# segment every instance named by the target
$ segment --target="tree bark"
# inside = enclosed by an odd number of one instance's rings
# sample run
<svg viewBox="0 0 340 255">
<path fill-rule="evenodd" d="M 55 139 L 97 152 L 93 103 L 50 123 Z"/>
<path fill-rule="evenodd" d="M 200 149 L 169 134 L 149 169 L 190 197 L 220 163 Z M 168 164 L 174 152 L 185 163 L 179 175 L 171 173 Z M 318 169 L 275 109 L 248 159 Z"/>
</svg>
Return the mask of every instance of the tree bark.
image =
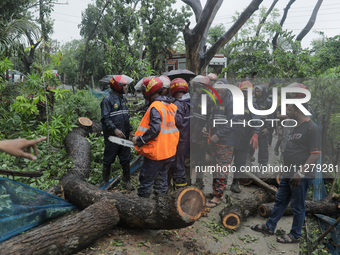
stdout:
<svg viewBox="0 0 340 255">
<path fill-rule="evenodd" d="M 246 198 L 238 203 L 231 206 L 225 207 L 219 214 L 221 218 L 222 223 L 226 228 L 233 229 L 237 229 L 245 218 L 249 216 L 256 211 L 259 205 L 266 202 L 273 201 L 275 197 L 261 189 L 252 197 Z"/>
<path fill-rule="evenodd" d="M 249 172 L 245 172 L 241 174 L 243 174 L 243 177 L 246 177 L 246 179 L 251 179 L 253 183 L 260 187 L 265 189 L 266 190 L 271 194 L 275 195 L 277 191 L 277 189 L 276 188 L 269 185 L 263 181 L 253 174 Z"/>
<path fill-rule="evenodd" d="M 120 220 L 119 224 L 124 227 L 143 229 L 174 229 L 183 228 L 191 225 L 201 216 L 201 212 L 205 203 L 205 199 L 204 195 L 199 189 L 191 187 L 184 189 L 180 189 L 173 193 L 167 195 L 159 196 L 154 199 L 150 199 L 124 195 L 118 193 L 108 192 L 76 178 L 69 176 L 61 180 L 64 190 L 66 199 L 80 208 L 85 208 L 102 199 L 102 198 L 113 199 L 117 201 L 115 204 L 120 216 Z"/>
<path fill-rule="evenodd" d="M 186 65 L 187 69 L 192 71 L 197 74 L 200 70 L 200 58 L 205 57 L 199 55 L 199 51 L 200 43 L 203 37 L 205 31 L 208 25 L 208 22 L 211 16 L 216 5 L 219 0 L 209 0 L 206 4 L 202 12 L 196 25 L 193 29 L 189 29 L 190 21 L 186 26 L 183 32 L 186 48 Z"/>
<path fill-rule="evenodd" d="M 197 24 L 202 13 L 202 8 L 200 0 L 182 0 L 182 2 L 183 2 L 190 6 L 194 12 L 196 21 Z"/>
<path fill-rule="evenodd" d="M 83 74 L 84 68 L 86 57 L 87 52 L 88 44 L 96 29 L 98 25 L 103 13 L 105 10 L 107 6 L 110 2 L 110 0 L 107 0 L 105 4 L 97 21 L 94 28 L 93 29 L 88 37 L 86 41 L 85 46 L 83 57 L 81 70 L 80 77 L 80 81 L 82 84 L 83 80 Z M 80 85 L 81 90 L 82 89 L 82 85 Z"/>
<path fill-rule="evenodd" d="M 186 27 L 183 32 L 186 48 L 186 61 L 187 69 L 194 72 L 194 73 L 198 73 L 208 65 L 210 61 L 218 51 L 224 45 L 233 37 L 249 18 L 258 8 L 263 1 L 264 0 L 253 0 L 228 31 L 213 45 L 207 52 L 203 53 L 199 51 L 202 39 L 207 28 L 209 24 L 209 21 L 215 10 L 216 6 L 219 2 L 219 0 L 209 0 L 206 4 L 202 13 L 199 18 L 199 20 L 193 30 L 189 29 L 190 22 Z M 191 3 L 195 3 L 197 1 L 190 1 Z M 193 7 L 193 4 L 188 4 Z"/>
<path fill-rule="evenodd" d="M 91 169 L 91 148 L 90 144 L 86 138 L 91 131 L 92 130 L 91 126 L 86 126 L 81 124 L 81 121 L 78 120 L 77 124 L 80 126 L 75 128 L 74 127 L 73 131 L 66 136 L 64 142 L 67 153 L 73 161 L 74 165 L 74 168 L 68 171 L 66 175 L 70 175 L 70 174 L 78 176 L 80 179 L 89 177 L 89 173 Z"/>
<path fill-rule="evenodd" d="M 218 51 L 223 46 L 232 39 L 232 38 L 240 29 L 256 10 L 258 10 L 259 6 L 263 1 L 264 0 L 252 0 L 252 1 L 248 6 L 242 13 L 237 20 L 225 34 L 205 53 L 204 58 L 201 59 L 200 68 L 201 69 L 205 68 L 209 63 L 210 61 Z"/>
<path fill-rule="evenodd" d="M 285 21 L 289 10 L 291 6 L 296 0 L 290 0 L 286 7 L 284 9 L 284 13 L 281 19 L 280 24 L 282 30 L 282 27 Z M 277 47 L 277 41 L 278 37 L 280 34 L 280 32 L 276 32 L 276 33 L 272 41 L 273 49 L 275 51 Z"/>
<path fill-rule="evenodd" d="M 41 172 L 28 172 L 16 171 L 12 170 L 0 169 L 0 174 L 3 175 L 19 176 L 28 177 L 39 177 L 43 175 L 43 173 Z"/>
<path fill-rule="evenodd" d="M 1 243 L 0 246 L 1 254 L 11 255 L 14 254 L 29 254 L 33 255 L 58 254 L 64 254 L 62 255 L 72 254 L 85 248 L 113 228 L 119 221 L 119 215 L 117 210 L 114 205 L 115 201 L 111 200 L 105 199 L 94 204 L 77 214 L 66 218 L 17 236 Z"/>
<path fill-rule="evenodd" d="M 256 36 L 259 36 L 260 31 L 267 18 L 271 12 L 274 8 L 275 6 L 278 1 L 279 0 L 274 0 L 269 9 L 267 10 L 266 14 L 259 23 L 258 28 L 257 26 Z"/>
<path fill-rule="evenodd" d="M 269 185 L 272 185 L 278 187 L 279 183 L 278 174 L 276 173 L 264 173 L 266 174 L 258 173 L 253 173 L 253 175 L 254 175 L 262 181 Z M 252 179 L 248 178 L 240 178 L 239 182 L 243 185 L 246 186 L 251 185 L 249 184 L 253 183 Z"/>
<path fill-rule="evenodd" d="M 336 214 L 340 212 L 339 205 L 337 202 L 332 202 L 332 200 L 323 199 L 325 200 L 313 201 L 305 201 L 305 205 L 306 213 L 319 214 L 328 215 L 330 216 Z M 269 217 L 271 214 L 273 210 L 274 206 L 274 202 L 270 203 L 265 203 L 261 204 L 258 206 L 258 210 L 261 216 L 265 217 Z M 293 212 L 290 203 L 284 213 L 286 216 L 293 215 Z"/>
<path fill-rule="evenodd" d="M 311 16 L 307 24 L 306 25 L 296 38 L 296 41 L 302 41 L 302 40 L 310 31 L 313 26 L 314 26 L 319 8 L 320 8 L 323 1 L 324 0 L 318 0 L 318 1 L 315 6 Z"/>
<path fill-rule="evenodd" d="M 200 43 L 199 49 L 199 53 L 204 54 L 204 48 L 206 47 L 206 43 L 208 35 L 209 30 L 213 21 L 215 18 L 216 14 L 220 8 L 223 2 L 223 0 L 219 0 L 215 6 L 210 17 L 208 21 L 208 24 L 206 28 Z"/>
</svg>

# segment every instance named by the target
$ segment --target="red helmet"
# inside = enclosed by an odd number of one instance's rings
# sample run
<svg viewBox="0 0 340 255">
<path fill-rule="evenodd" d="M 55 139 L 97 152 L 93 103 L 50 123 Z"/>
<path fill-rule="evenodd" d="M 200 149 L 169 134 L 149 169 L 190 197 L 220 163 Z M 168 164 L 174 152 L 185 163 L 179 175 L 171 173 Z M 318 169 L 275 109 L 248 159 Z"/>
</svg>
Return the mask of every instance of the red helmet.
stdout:
<svg viewBox="0 0 340 255">
<path fill-rule="evenodd" d="M 129 83 L 127 79 L 124 76 L 120 75 L 114 75 L 116 76 L 112 76 L 110 80 L 110 87 L 111 89 L 119 92 L 123 92 L 123 86 L 128 84 Z"/>
<path fill-rule="evenodd" d="M 191 84 L 194 85 L 210 85 L 210 81 L 208 77 L 206 76 L 199 75 L 197 76 L 191 80 Z"/>
<path fill-rule="evenodd" d="M 287 87 L 303 88 L 307 90 L 307 88 L 304 84 L 298 83 L 294 82 L 296 83 L 289 84 Z M 303 93 L 299 93 L 297 96 L 297 98 L 304 98 L 307 96 Z"/>
<path fill-rule="evenodd" d="M 206 76 L 211 80 L 216 81 L 218 78 L 216 74 L 214 73 L 210 73 Z"/>
<path fill-rule="evenodd" d="M 242 82 L 238 85 L 239 89 L 243 90 L 247 90 L 248 87 L 251 87 L 252 89 L 252 91 L 254 91 L 254 87 L 252 83 L 249 81 L 244 81 Z"/>
<path fill-rule="evenodd" d="M 147 85 L 147 87 L 144 83 L 144 80 L 143 83 L 142 88 L 143 94 L 145 98 L 149 98 L 152 94 L 156 93 L 158 90 L 163 88 L 163 82 L 157 77 L 155 77 L 151 79 Z"/>
<path fill-rule="evenodd" d="M 187 93 L 188 91 L 188 85 L 186 81 L 184 79 L 180 78 L 175 78 L 177 79 L 172 80 L 170 84 L 170 94 L 172 97 L 175 93 L 180 91 L 183 92 Z"/>
<path fill-rule="evenodd" d="M 151 79 L 155 77 L 153 76 L 147 76 L 149 77 L 145 77 L 143 80 L 143 84 L 146 86 L 147 86 Z"/>
</svg>

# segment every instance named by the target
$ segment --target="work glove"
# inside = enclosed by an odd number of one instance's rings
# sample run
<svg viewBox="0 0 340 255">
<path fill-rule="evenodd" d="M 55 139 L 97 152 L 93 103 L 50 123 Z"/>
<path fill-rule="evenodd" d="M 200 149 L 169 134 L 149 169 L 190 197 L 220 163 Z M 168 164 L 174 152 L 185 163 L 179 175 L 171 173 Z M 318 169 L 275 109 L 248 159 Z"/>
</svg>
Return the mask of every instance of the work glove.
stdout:
<svg viewBox="0 0 340 255">
<path fill-rule="evenodd" d="M 253 146 L 253 148 L 254 150 L 258 148 L 258 134 L 253 134 L 252 139 L 251 137 L 250 144 L 254 145 Z"/>
</svg>

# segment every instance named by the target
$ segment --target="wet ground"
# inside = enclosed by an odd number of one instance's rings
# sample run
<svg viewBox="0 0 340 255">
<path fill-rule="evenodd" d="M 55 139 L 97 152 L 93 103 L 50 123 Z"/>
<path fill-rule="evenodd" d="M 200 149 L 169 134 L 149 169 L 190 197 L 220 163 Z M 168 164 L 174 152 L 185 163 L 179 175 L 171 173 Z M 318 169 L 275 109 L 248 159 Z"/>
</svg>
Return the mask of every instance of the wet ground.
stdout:
<svg viewBox="0 0 340 255">
<path fill-rule="evenodd" d="M 276 242 L 276 235 L 270 236 L 260 233 L 252 231 L 249 227 L 256 224 L 263 223 L 267 220 L 261 217 L 256 213 L 245 220 L 237 231 L 232 231 L 225 229 L 221 223 L 219 213 L 227 203 L 223 200 L 220 205 L 212 209 L 207 213 L 206 217 L 202 217 L 191 226 L 183 229 L 171 230 L 137 230 L 117 228 L 113 230 L 88 248 L 77 254 L 126 254 L 130 255 L 139 254 L 167 254 L 171 255 L 190 254 L 256 254 L 260 255 L 273 254 L 299 254 L 299 244 L 283 244 Z M 229 195 L 234 202 L 240 201 L 245 198 L 251 197 L 258 187 L 254 185 L 246 186 L 242 187 L 242 192 L 238 194 L 233 193 L 229 190 L 231 182 L 231 177 L 226 188 L 224 195 Z M 284 216 L 278 224 L 279 231 L 289 233 L 292 222 L 292 216 Z M 277 138 L 274 135 L 273 144 L 269 149 L 269 164 L 278 164 L 278 157 L 274 155 L 274 147 Z M 205 186 L 204 193 L 212 193 L 211 180 L 211 176 L 207 175 L 204 179 Z"/>
</svg>

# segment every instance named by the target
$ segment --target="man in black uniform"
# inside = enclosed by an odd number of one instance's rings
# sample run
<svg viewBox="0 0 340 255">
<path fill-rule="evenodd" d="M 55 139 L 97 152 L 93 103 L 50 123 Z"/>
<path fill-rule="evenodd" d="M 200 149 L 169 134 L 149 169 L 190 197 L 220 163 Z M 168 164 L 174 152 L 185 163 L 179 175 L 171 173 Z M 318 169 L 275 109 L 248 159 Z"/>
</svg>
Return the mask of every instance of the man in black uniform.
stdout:
<svg viewBox="0 0 340 255">
<path fill-rule="evenodd" d="M 276 194 L 274 209 L 266 224 L 258 225 L 251 227 L 252 230 L 273 235 L 278 221 L 280 220 L 290 202 L 293 212 L 293 223 L 289 234 L 277 238 L 277 241 L 283 243 L 295 243 L 300 242 L 301 232 L 305 216 L 305 201 L 309 187 L 313 180 L 314 176 L 313 165 L 314 167 L 321 154 L 321 132 L 317 125 L 305 115 L 294 105 L 287 105 L 287 112 L 288 118 L 296 120 L 297 124 L 288 139 L 288 142 L 284 152 L 284 168 L 282 172 L 282 176 L 278 190 Z M 308 110 L 307 104 L 302 105 Z"/>
<path fill-rule="evenodd" d="M 134 188 L 130 183 L 130 161 L 131 153 L 130 148 L 112 143 L 108 139 L 109 136 L 114 136 L 128 139 L 133 136 L 133 130 L 130 124 L 127 100 L 122 94 L 126 94 L 128 82 L 124 76 L 120 75 L 110 78 L 110 88 L 113 90 L 101 101 L 101 119 L 103 130 L 105 143 L 105 147 L 103 161 L 103 181 L 101 186 L 109 181 L 111 166 L 118 154 L 123 170 L 123 177 L 127 189 L 131 190 Z"/>
</svg>

